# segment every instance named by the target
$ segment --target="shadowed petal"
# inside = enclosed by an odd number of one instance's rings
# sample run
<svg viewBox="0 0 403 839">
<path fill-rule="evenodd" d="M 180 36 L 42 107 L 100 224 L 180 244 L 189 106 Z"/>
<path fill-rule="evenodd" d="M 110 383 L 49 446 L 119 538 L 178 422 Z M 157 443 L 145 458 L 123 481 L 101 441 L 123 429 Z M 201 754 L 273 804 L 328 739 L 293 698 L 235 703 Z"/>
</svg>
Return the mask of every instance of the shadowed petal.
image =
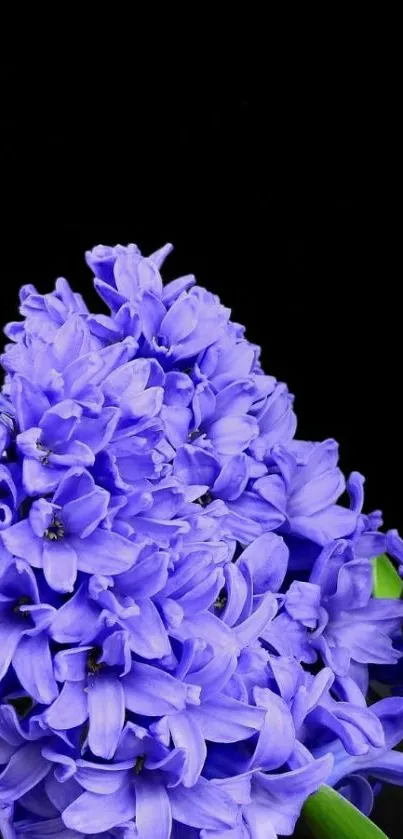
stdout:
<svg viewBox="0 0 403 839">
<path fill-rule="evenodd" d="M 2 679 L 6 674 L 24 629 L 19 621 L 10 621 L 5 619 L 0 612 L 0 679 Z"/>
<path fill-rule="evenodd" d="M 43 779 L 49 770 L 49 762 L 41 755 L 41 744 L 33 743 L 27 743 L 14 754 L 4 770 L 0 775 L 0 802 L 10 802 L 18 799 Z"/>
<path fill-rule="evenodd" d="M 82 793 L 82 789 L 73 776 L 60 782 L 55 776 L 54 773 L 50 772 L 45 779 L 45 789 L 50 800 L 57 809 L 60 814 L 67 807 Z"/>
<path fill-rule="evenodd" d="M 67 829 L 64 825 L 61 817 L 48 820 L 31 823 L 24 823 L 19 826 L 19 836 L 26 836 L 30 839 L 82 839 L 82 834 L 74 830 Z"/>
<path fill-rule="evenodd" d="M 200 484 L 204 484 L 211 487 L 219 474 L 220 468 L 218 463 L 215 457 L 202 449 L 187 444 L 178 449 L 174 463 L 174 473 L 184 485 Z"/>
</svg>

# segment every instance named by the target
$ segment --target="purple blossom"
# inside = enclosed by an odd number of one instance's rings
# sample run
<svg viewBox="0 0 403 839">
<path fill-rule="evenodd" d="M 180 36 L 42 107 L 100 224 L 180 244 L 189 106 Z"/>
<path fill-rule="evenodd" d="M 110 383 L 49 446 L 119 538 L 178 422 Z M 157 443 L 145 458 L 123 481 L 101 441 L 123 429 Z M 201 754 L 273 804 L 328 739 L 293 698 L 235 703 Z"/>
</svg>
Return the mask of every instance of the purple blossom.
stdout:
<svg viewBox="0 0 403 839">
<path fill-rule="evenodd" d="M 371 709 L 381 723 L 385 736 L 384 744 L 379 747 L 373 747 L 363 755 L 350 756 L 345 750 L 341 742 L 336 740 L 331 746 L 330 750 L 334 760 L 333 768 L 327 781 L 330 785 L 335 786 L 354 804 L 367 814 L 371 812 L 374 800 L 373 781 L 380 781 L 403 785 L 403 756 L 401 752 L 394 749 L 401 741 L 403 737 L 403 698 L 386 698 L 373 705 Z M 314 750 L 318 756 L 324 750 L 324 746 Z"/>
<path fill-rule="evenodd" d="M 6 558 L 1 568 L 0 583 L 0 680 L 4 677 L 11 663 L 24 690 L 38 702 L 46 704 L 53 701 L 57 695 L 57 686 L 54 678 L 48 632 L 49 627 L 56 610 L 48 604 L 41 604 L 37 582 L 31 567 L 24 560 Z"/>
<path fill-rule="evenodd" d="M 341 676 L 348 671 L 350 660 L 363 664 L 372 663 L 393 665 L 402 655 L 393 647 L 392 638 L 397 633 L 403 617 L 403 603 L 395 600 L 377 600 L 372 597 L 372 565 L 367 559 L 355 558 L 354 552 L 349 544 L 340 541 L 323 550 L 314 567 L 308 584 L 309 590 L 306 594 L 306 601 L 318 595 L 317 623 L 312 634 L 313 644 L 321 653 L 325 661 Z M 286 600 L 286 607 L 289 613 L 298 619 L 295 606 Z M 302 589 L 299 594 L 301 600 Z"/>
<path fill-rule="evenodd" d="M 393 748 L 402 736 L 403 705 L 398 695 L 369 706 L 366 697 L 372 678 L 398 694 L 402 689 L 402 601 L 373 598 L 372 559 L 385 551 L 402 563 L 402 541 L 395 530 L 383 534 L 381 513 L 364 514 L 363 476 L 354 472 L 346 482 L 339 467 L 337 442 L 297 441 L 294 401 L 285 384 L 262 372 L 259 350 L 216 297 L 188 275 L 163 286 L 160 268 L 173 247 L 169 244 L 145 258 L 134 244 L 96 247 L 85 255 L 97 290 L 111 314 L 90 314 L 81 297 L 60 277 L 53 292 L 41 296 L 31 284 L 20 292 L 21 321 L 9 324 L 2 364 L 6 374 L 0 401 L 0 829 L 4 839 L 56 837 L 70 839 L 261 839 L 292 834 L 306 797 L 328 782 L 368 813 L 381 781 L 402 782 L 402 760 Z M 350 496 L 349 507 L 339 503 L 345 488 Z"/>
<path fill-rule="evenodd" d="M 110 495 L 105 490 L 96 486 L 92 477 L 87 471 L 73 467 L 62 478 L 51 501 L 42 498 L 33 502 L 27 518 L 13 525 L 3 533 L 3 542 L 8 551 L 13 555 L 27 560 L 32 567 L 42 569 L 46 580 L 50 587 L 59 592 L 73 592 L 78 570 L 89 573 L 100 571 L 107 574 L 117 574 L 127 569 L 136 556 L 135 546 L 121 535 L 100 526 L 106 517 Z"/>
</svg>

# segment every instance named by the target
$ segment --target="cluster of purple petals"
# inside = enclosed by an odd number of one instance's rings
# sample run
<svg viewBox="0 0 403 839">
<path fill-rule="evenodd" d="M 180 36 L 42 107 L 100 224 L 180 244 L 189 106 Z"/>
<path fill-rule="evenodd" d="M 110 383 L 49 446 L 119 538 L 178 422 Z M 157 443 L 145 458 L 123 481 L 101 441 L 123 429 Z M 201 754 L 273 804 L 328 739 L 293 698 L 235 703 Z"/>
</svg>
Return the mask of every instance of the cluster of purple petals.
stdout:
<svg viewBox="0 0 403 839">
<path fill-rule="evenodd" d="M 338 446 L 332 439 L 319 443 L 297 440 L 293 398 L 286 386 L 261 370 L 258 347 L 250 343 L 218 298 L 185 276 L 163 285 L 159 269 L 172 248 L 169 244 L 145 259 L 135 245 L 95 248 L 86 254 L 96 289 L 110 313 L 94 315 L 64 279 L 57 279 L 55 291 L 41 296 L 31 284 L 20 289 L 22 319 L 5 327 L 9 342 L 1 359 L 5 374 L 0 401 L 0 830 L 4 839 L 81 839 L 268 839 L 292 834 L 305 799 L 323 784 L 331 784 L 368 814 L 381 781 L 403 783 L 403 754 L 393 748 L 403 739 L 402 600 L 373 599 L 373 558 L 387 550 L 403 566 L 403 543 L 396 532 L 382 533 L 380 512 L 363 515 L 363 477 L 354 472 L 346 482 L 338 466 Z M 383 685 L 383 698 L 368 704 L 370 678 Z"/>
</svg>

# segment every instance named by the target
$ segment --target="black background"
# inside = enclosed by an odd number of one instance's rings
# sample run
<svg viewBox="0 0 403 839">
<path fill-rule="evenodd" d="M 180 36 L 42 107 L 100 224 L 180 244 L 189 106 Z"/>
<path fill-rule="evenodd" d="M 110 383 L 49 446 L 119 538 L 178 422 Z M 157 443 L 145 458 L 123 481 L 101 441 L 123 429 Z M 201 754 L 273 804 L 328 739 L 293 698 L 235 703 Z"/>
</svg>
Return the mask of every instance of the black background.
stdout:
<svg viewBox="0 0 403 839">
<path fill-rule="evenodd" d="M 379 112 L 375 106 L 363 128 L 357 110 L 358 96 L 347 97 L 337 77 L 322 91 L 299 86 L 297 72 L 290 87 L 282 89 L 277 80 L 246 81 L 239 69 L 214 79 L 188 80 L 186 69 L 168 84 L 162 72 L 153 88 L 131 68 L 93 59 L 79 65 L 54 56 L 51 64 L 38 58 L 22 66 L 20 62 L 4 62 L 1 72 L 1 266 L 2 322 L 15 318 L 19 285 L 32 281 L 42 293 L 50 289 L 56 277 L 63 275 L 94 304 L 90 274 L 83 260 L 84 250 L 98 243 L 136 242 L 146 254 L 169 240 L 176 246 L 166 265 L 165 278 L 192 272 L 200 282 L 232 308 L 234 319 L 247 325 L 249 339 L 261 345 L 265 370 L 287 382 L 296 399 L 300 438 L 319 440 L 332 436 L 339 440 L 342 469 L 366 474 L 366 509 L 383 508 L 386 527 L 403 527 L 400 481 L 403 465 L 401 434 L 401 308 L 398 302 L 401 268 L 394 186 L 383 169 L 390 149 L 387 124 L 378 134 Z M 396 789 L 384 791 L 373 816 L 392 839 L 401 835 L 393 823 L 402 793 Z"/>
</svg>

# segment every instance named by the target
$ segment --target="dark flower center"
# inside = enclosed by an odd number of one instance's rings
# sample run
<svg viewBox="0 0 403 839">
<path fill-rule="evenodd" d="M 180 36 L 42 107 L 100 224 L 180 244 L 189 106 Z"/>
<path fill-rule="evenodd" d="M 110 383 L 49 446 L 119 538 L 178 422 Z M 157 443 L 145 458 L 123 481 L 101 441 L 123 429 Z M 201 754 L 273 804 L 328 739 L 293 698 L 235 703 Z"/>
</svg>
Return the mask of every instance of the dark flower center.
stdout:
<svg viewBox="0 0 403 839">
<path fill-rule="evenodd" d="M 203 507 L 205 507 L 209 505 L 212 501 L 213 500 L 211 495 L 209 491 L 207 491 L 204 495 L 197 499 L 197 503 L 198 503 Z"/>
<path fill-rule="evenodd" d="M 92 674 L 96 674 L 105 667 L 104 663 L 98 661 L 102 651 L 99 647 L 95 647 L 88 653 L 87 660 L 87 669 L 88 673 Z"/>
<path fill-rule="evenodd" d="M 143 770 L 145 762 L 146 756 L 144 755 L 140 755 L 142 756 L 137 757 L 135 764 L 133 768 L 134 774 L 139 775 L 140 775 Z"/>
<path fill-rule="evenodd" d="M 45 530 L 44 534 L 44 538 L 49 539 L 47 540 L 53 541 L 61 539 L 64 537 L 65 533 L 64 527 L 62 523 L 58 518 L 55 517 L 49 527 Z"/>
<path fill-rule="evenodd" d="M 43 454 L 40 458 L 40 460 L 41 464 L 45 466 L 49 465 L 49 458 L 52 453 L 50 449 L 46 448 L 39 440 L 36 443 L 36 448 L 41 452 L 43 452 Z"/>
<path fill-rule="evenodd" d="M 190 442 L 191 442 L 197 438 L 201 435 L 201 431 L 199 429 L 195 429 L 197 430 L 192 431 L 188 434 L 188 438 Z"/>
<path fill-rule="evenodd" d="M 15 603 L 13 607 L 13 613 L 20 615 L 25 618 L 29 617 L 30 615 L 29 611 L 23 610 L 22 611 L 20 607 L 27 605 L 31 605 L 32 603 L 31 599 L 27 596 L 21 596 Z"/>
<path fill-rule="evenodd" d="M 227 596 L 226 589 L 224 588 L 220 591 L 219 595 L 214 603 L 214 607 L 217 609 L 222 609 L 226 606 L 228 598 Z"/>
</svg>

